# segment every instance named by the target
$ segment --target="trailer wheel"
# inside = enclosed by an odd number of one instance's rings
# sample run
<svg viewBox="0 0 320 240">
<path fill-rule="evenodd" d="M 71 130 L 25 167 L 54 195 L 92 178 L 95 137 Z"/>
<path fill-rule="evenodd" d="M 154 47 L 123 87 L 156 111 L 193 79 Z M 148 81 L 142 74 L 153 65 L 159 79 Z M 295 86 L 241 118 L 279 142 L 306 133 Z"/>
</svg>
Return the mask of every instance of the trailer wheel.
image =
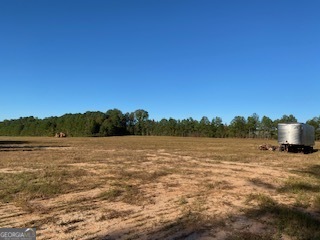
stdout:
<svg viewBox="0 0 320 240">
<path fill-rule="evenodd" d="M 304 154 L 308 154 L 313 152 L 313 147 L 307 146 L 305 146 L 303 150 Z"/>
<path fill-rule="evenodd" d="M 292 150 L 293 150 L 291 146 L 287 146 L 286 152 L 287 151 L 288 152 L 292 152 Z"/>
</svg>

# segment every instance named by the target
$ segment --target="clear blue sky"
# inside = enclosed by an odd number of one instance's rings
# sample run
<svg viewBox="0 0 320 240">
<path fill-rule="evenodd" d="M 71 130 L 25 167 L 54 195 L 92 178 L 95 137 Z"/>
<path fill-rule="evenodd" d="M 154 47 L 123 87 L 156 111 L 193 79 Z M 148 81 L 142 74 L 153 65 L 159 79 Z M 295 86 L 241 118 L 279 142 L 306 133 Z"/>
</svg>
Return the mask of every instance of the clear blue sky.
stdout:
<svg viewBox="0 0 320 240">
<path fill-rule="evenodd" d="M 246 117 L 256 112 L 260 117 L 266 115 L 273 119 L 281 118 L 282 114 L 293 114 L 301 123 L 320 114 L 320 13 L 320 0 L 299 1 L 291 0 L 222 0 L 85 0 L 1 0 L 0 5 L 0 71 L 1 91 L 0 120 L 18 118 L 22 116 L 33 116 L 41 118 L 88 111 L 106 111 L 110 109 L 117 108 L 124 112 L 130 112 L 140 108 L 148 111 L 151 119 L 172 118 L 181 119 L 191 117 L 200 120 L 203 115 L 212 118 L 219 115 L 227 124 L 237 115 Z"/>
</svg>

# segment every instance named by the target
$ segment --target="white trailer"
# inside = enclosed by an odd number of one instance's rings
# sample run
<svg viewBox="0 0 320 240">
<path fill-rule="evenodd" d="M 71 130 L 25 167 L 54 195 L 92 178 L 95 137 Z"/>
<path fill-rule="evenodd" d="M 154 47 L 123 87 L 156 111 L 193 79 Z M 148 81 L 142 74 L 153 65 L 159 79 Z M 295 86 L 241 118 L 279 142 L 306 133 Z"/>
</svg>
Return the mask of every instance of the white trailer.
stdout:
<svg viewBox="0 0 320 240">
<path fill-rule="evenodd" d="M 307 124 L 299 123 L 279 123 L 278 126 L 278 142 L 280 145 L 280 150 L 291 152 L 296 152 L 303 151 L 304 153 L 308 153 L 313 152 L 313 147 L 315 143 L 315 130 L 313 126 Z"/>
</svg>

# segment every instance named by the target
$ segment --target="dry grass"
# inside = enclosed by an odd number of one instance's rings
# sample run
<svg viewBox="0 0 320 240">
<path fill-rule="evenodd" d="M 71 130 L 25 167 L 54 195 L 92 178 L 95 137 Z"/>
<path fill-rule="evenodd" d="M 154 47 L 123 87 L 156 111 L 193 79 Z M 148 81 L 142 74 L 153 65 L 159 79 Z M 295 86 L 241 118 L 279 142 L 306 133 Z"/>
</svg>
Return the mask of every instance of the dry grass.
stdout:
<svg viewBox="0 0 320 240">
<path fill-rule="evenodd" d="M 38 239 L 216 239 L 320 239 L 320 152 L 305 155 L 279 152 L 260 151 L 256 148 L 265 141 L 249 139 L 218 139 L 196 138 L 154 137 L 70 138 L 63 139 L 45 138 L 13 138 L 1 137 L 0 158 L 0 227 L 37 227 Z M 275 145 L 274 141 L 266 142 Z"/>
</svg>

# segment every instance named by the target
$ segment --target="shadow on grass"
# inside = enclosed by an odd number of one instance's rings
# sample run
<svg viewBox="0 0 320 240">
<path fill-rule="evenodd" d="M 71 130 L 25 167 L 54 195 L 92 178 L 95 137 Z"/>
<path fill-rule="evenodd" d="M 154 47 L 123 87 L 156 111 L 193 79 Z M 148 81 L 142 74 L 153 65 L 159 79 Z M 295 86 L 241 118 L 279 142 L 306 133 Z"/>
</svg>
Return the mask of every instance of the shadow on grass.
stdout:
<svg viewBox="0 0 320 240">
<path fill-rule="evenodd" d="M 314 165 L 313 165 L 307 168 L 304 172 L 309 174 L 317 178 L 320 178 L 320 165 L 318 164 Z"/>
<path fill-rule="evenodd" d="M 314 148 L 311 150 L 303 153 L 306 154 L 310 154 L 315 153 L 319 151 L 318 149 L 314 149 Z"/>
<path fill-rule="evenodd" d="M 133 229 L 124 229 L 110 233 L 106 235 L 97 236 L 97 237 L 90 238 L 87 240 L 113 240 L 121 238 L 128 239 L 151 239 L 149 240 L 172 239 L 178 240 L 187 239 L 196 239 L 200 238 L 201 234 L 205 232 L 209 228 L 214 228 L 214 225 L 219 226 L 224 225 L 224 223 L 218 220 L 210 220 L 206 217 L 200 213 L 194 212 L 189 212 L 174 220 L 167 223 L 160 227 L 155 227 L 155 229 L 152 229 L 147 232 L 137 232 L 133 233 Z"/>
<path fill-rule="evenodd" d="M 13 141 L 10 140 L 6 141 L 0 141 L 0 152 L 2 151 L 6 152 L 9 151 L 27 151 L 42 150 L 51 147 L 59 148 L 62 147 L 68 147 L 66 146 L 48 145 L 31 145 L 32 142 L 26 141 Z"/>
<path fill-rule="evenodd" d="M 31 143 L 27 141 L 14 141 L 8 140 L 6 141 L 0 141 L 0 147 L 2 147 L 2 145 L 15 145 L 24 144 Z"/>
<path fill-rule="evenodd" d="M 253 179 L 249 179 L 249 183 L 250 182 L 255 185 L 259 187 L 261 187 L 267 189 L 276 189 L 276 187 L 274 185 L 264 181 L 258 178 L 251 178 Z"/>
<path fill-rule="evenodd" d="M 275 239 L 270 235 L 266 234 L 262 234 L 254 233 L 247 231 L 243 231 L 239 232 L 233 232 L 233 234 L 227 237 L 225 240 L 268 240 Z"/>
<path fill-rule="evenodd" d="M 320 164 L 315 164 L 313 165 L 312 165 L 306 168 L 301 170 L 296 170 L 292 172 L 298 173 L 307 174 L 312 176 L 313 177 L 320 179 Z"/>
<path fill-rule="evenodd" d="M 246 211 L 247 217 L 255 219 L 267 218 L 269 223 L 274 226 L 280 236 L 284 233 L 297 239 L 320 239 L 320 221 L 319 217 L 312 213 L 293 207 L 291 207 L 276 203 L 274 200 L 266 196 L 258 196 L 258 201 L 259 203 L 258 208 Z"/>
<path fill-rule="evenodd" d="M 283 235 L 287 235 L 296 239 L 320 239 L 320 218 L 309 212 L 305 211 L 289 206 L 279 204 L 269 197 L 261 194 L 249 195 L 249 202 L 256 201 L 259 206 L 246 210 L 243 214 L 229 216 L 226 218 L 217 219 L 206 215 L 202 213 L 193 212 L 187 213 L 176 219 L 161 226 L 156 226 L 152 229 L 146 231 L 132 228 L 127 228 L 112 232 L 107 234 L 89 238 L 91 240 L 109 240 L 122 238 L 131 239 L 199 239 L 203 237 L 210 239 L 215 239 L 219 231 L 224 233 L 223 239 L 230 240 L 257 240 L 282 239 Z M 248 221 L 246 227 L 240 229 L 234 227 L 233 222 L 229 219 L 243 219 L 243 215 Z M 263 231 L 250 231 L 250 225 L 254 222 L 264 225 Z"/>
<path fill-rule="evenodd" d="M 307 154 L 305 155 L 310 154 L 312 154 L 318 152 L 318 149 L 307 150 L 305 151 L 302 149 L 292 149 L 287 153 L 294 154 Z"/>
<path fill-rule="evenodd" d="M 290 182 L 286 184 L 277 190 L 281 193 L 298 193 L 302 191 L 303 192 L 310 192 L 315 193 L 320 192 L 320 186 L 318 185 L 313 185 L 309 183 L 300 181 L 295 181 L 297 182 Z"/>
</svg>

